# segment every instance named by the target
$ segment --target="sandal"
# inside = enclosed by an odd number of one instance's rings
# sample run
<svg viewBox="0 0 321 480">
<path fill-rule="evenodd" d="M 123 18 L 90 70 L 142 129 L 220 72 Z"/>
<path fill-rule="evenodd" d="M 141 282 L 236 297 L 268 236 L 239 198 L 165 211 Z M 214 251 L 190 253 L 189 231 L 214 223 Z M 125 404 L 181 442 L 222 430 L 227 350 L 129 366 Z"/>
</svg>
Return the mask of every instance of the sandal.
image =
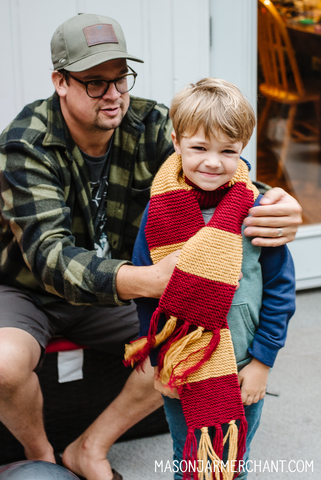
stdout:
<svg viewBox="0 0 321 480">
<path fill-rule="evenodd" d="M 57 453 L 54 453 L 56 464 L 66 468 L 63 463 L 61 455 Z M 113 475 L 113 476 L 112 480 L 123 480 L 123 478 L 116 470 L 112 469 Z M 73 474 L 80 479 L 78 480 L 86 480 L 85 477 L 83 477 L 79 475 Z"/>
</svg>

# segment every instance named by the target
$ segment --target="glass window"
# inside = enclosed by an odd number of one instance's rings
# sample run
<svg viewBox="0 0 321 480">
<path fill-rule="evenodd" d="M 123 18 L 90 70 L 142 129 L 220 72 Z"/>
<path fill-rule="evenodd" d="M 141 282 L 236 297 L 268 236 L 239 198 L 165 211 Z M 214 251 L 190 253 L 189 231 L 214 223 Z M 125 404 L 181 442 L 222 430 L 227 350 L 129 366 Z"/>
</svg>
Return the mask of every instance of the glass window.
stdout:
<svg viewBox="0 0 321 480">
<path fill-rule="evenodd" d="M 304 224 L 321 223 L 321 135 L 320 130 L 321 90 L 321 4 L 320 0 L 285 1 L 258 0 L 258 48 L 259 52 L 258 73 L 258 128 L 257 179 L 267 184 L 284 188 L 299 201 L 303 208 Z"/>
</svg>

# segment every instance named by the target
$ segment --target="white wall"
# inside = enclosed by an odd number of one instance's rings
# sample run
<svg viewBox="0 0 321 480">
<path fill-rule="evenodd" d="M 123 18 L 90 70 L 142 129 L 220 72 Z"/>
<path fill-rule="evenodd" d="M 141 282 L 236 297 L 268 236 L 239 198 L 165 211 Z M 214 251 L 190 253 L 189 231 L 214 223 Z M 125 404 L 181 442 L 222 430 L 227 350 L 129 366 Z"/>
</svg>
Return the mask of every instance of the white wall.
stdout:
<svg viewBox="0 0 321 480">
<path fill-rule="evenodd" d="M 0 132 L 5 127 L 24 105 L 37 99 L 49 97 L 53 91 L 50 75 L 52 70 L 50 51 L 50 40 L 56 28 L 67 19 L 79 13 L 97 13 L 115 18 L 122 26 L 126 37 L 128 52 L 145 60 L 145 64 L 131 63 L 139 75 L 132 94 L 155 99 L 168 105 L 174 93 L 186 84 L 209 75 L 209 0 L 0 0 L 0 54 L 1 76 L 0 101 Z"/>
<path fill-rule="evenodd" d="M 210 56 L 211 65 L 210 70 L 211 75 L 219 78 L 223 78 L 237 85 L 250 102 L 255 111 L 257 107 L 257 0 L 210 0 L 210 9 L 212 29 L 212 46 Z M 252 167 L 251 175 L 252 179 L 256 179 L 256 132 L 254 132 L 250 142 L 242 154 L 250 161 Z"/>
</svg>

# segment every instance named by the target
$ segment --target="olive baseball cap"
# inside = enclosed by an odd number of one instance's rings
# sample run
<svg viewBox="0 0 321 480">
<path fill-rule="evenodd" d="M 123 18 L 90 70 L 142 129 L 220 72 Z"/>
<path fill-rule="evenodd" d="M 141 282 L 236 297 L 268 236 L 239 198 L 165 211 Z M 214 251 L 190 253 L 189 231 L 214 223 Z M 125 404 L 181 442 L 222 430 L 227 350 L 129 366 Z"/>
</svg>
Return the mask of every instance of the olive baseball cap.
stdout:
<svg viewBox="0 0 321 480">
<path fill-rule="evenodd" d="M 127 51 L 125 38 L 121 27 L 118 22 L 109 17 L 92 14 L 80 14 L 69 19 L 57 28 L 51 40 L 51 54 L 53 66 L 55 70 L 64 69 L 68 71 L 75 72 L 83 71 L 110 60 L 123 58 L 143 63 L 143 60 L 128 54 Z"/>
</svg>

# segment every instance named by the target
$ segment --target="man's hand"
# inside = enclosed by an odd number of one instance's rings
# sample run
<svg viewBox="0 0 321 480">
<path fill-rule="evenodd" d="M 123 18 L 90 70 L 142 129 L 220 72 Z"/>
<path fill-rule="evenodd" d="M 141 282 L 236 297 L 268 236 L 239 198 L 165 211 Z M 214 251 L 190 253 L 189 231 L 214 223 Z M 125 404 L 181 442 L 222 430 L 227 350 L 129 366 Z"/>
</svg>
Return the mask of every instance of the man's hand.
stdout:
<svg viewBox="0 0 321 480">
<path fill-rule="evenodd" d="M 178 260 L 181 249 L 166 256 L 156 264 L 149 266 L 145 266 L 141 267 L 128 265 L 122 265 L 117 272 L 116 281 L 116 287 L 118 295 L 122 300 L 127 300 L 135 298 L 143 297 L 160 298 L 166 288 Z"/>
<path fill-rule="evenodd" d="M 257 246 L 274 247 L 293 241 L 298 227 L 302 222 L 302 208 L 296 200 L 281 188 L 273 188 L 265 193 L 263 197 L 260 201 L 261 206 L 254 207 L 249 210 L 249 216 L 243 221 L 246 226 L 244 232 L 246 236 L 253 237 L 252 244 Z"/>
<path fill-rule="evenodd" d="M 179 399 L 180 397 L 179 396 L 176 388 L 171 389 L 170 387 L 161 383 L 158 376 L 158 367 L 154 367 L 154 388 L 158 391 L 163 395 L 171 398 L 175 398 Z"/>
<path fill-rule="evenodd" d="M 241 393 L 242 401 L 244 405 L 251 405 L 252 403 L 256 403 L 265 396 L 268 376 L 270 368 L 258 360 L 253 358 L 250 363 L 241 370 L 238 375 L 239 384 L 241 388 Z"/>
</svg>

